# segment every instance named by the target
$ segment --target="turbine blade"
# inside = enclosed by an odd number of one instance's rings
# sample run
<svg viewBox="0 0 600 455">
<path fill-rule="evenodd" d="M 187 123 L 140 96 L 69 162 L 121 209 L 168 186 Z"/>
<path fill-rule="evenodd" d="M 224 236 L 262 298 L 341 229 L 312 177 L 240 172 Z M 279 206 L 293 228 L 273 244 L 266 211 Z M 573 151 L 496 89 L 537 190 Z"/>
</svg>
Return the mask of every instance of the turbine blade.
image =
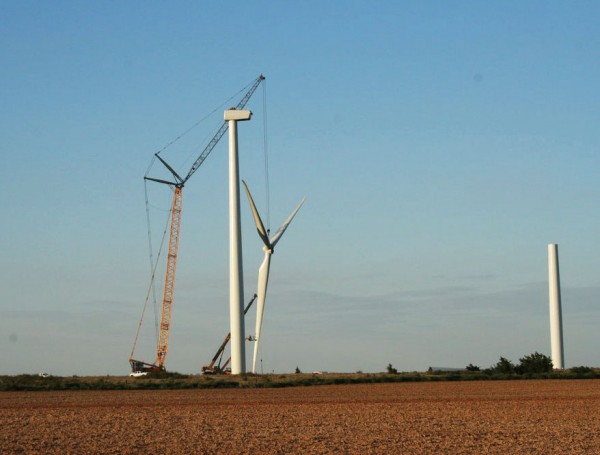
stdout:
<svg viewBox="0 0 600 455">
<path fill-rule="evenodd" d="M 271 239 L 271 243 L 272 247 L 274 247 L 281 237 L 289 225 L 296 214 L 304 203 L 305 202 L 305 198 L 303 198 L 296 208 L 294 210 L 275 234 Z"/>
<path fill-rule="evenodd" d="M 254 348 L 253 363 L 252 371 L 256 374 L 256 364 L 258 356 L 259 347 L 261 336 L 261 332 L 267 288 L 269 276 L 271 254 L 270 250 L 265 252 L 265 257 L 259 269 L 257 292 L 257 302 L 256 325 L 255 334 L 256 340 Z"/>
<path fill-rule="evenodd" d="M 267 248 L 271 249 L 272 247 L 268 237 L 268 235 L 260 216 L 247 185 L 245 181 L 242 180 L 251 208 L 253 215 L 254 220 L 260 237 Z"/>
</svg>

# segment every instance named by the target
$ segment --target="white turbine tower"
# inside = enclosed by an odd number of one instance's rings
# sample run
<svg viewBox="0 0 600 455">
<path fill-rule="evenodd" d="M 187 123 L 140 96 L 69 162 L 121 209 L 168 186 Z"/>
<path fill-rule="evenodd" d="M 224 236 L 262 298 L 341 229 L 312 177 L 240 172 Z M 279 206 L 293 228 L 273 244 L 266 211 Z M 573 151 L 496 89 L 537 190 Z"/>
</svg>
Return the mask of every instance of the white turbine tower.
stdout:
<svg viewBox="0 0 600 455">
<path fill-rule="evenodd" d="M 234 375 L 246 373 L 246 359 L 244 341 L 245 337 L 244 312 L 242 245 L 239 199 L 239 170 L 238 147 L 237 122 L 250 120 L 252 113 L 247 110 L 237 110 L 233 108 L 224 112 L 224 120 L 229 122 L 229 221 L 230 255 L 230 323 L 231 345 L 231 371 Z"/>
<path fill-rule="evenodd" d="M 549 293 L 550 334 L 551 336 L 551 357 L 554 369 L 564 369 L 564 349 L 563 344 L 562 321 L 561 296 L 559 268 L 558 248 L 558 244 L 548 244 L 548 259 Z"/>
<path fill-rule="evenodd" d="M 271 255 L 273 254 L 274 248 L 298 211 L 304 203 L 304 197 L 301 201 L 279 229 L 270 239 L 269 234 L 265 228 L 246 183 L 242 179 L 251 208 L 258 233 L 264 244 L 263 249 L 265 253 L 264 259 L 259 269 L 257 292 L 257 303 L 256 330 L 255 334 L 256 342 L 254 349 L 252 372 L 256 374 L 256 365 L 261 335 L 261 329 L 269 275 Z"/>
</svg>

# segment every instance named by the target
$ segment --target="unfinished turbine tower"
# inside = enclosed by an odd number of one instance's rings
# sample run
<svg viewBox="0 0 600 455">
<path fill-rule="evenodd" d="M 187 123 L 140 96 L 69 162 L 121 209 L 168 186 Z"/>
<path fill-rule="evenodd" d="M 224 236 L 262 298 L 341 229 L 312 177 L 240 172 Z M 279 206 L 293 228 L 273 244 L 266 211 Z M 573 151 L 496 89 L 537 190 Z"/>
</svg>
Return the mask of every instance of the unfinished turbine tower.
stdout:
<svg viewBox="0 0 600 455">
<path fill-rule="evenodd" d="M 231 344 L 231 374 L 242 374 L 246 372 L 245 351 L 244 341 L 245 337 L 243 294 L 243 274 L 241 228 L 240 223 L 239 169 L 239 165 L 237 145 L 237 122 L 250 120 L 252 113 L 248 110 L 238 110 L 234 109 L 224 111 L 224 120 L 229 122 L 229 202 L 230 266 L 230 322 Z"/>
<path fill-rule="evenodd" d="M 550 326 L 551 348 L 551 358 L 555 369 L 564 369 L 564 352 L 563 345 L 562 322 L 561 299 L 559 270 L 558 251 L 558 244 L 548 244 L 548 270 L 549 292 L 549 308 Z"/>
</svg>

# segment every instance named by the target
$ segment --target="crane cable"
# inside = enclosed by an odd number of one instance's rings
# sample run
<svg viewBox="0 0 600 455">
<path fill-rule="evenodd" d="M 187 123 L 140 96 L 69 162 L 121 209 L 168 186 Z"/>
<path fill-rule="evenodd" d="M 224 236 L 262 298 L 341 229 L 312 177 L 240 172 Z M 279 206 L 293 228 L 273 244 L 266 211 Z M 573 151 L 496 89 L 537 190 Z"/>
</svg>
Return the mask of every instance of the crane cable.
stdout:
<svg viewBox="0 0 600 455">
<path fill-rule="evenodd" d="M 270 205 L 269 170 L 268 143 L 267 113 L 267 100 L 266 81 L 263 81 L 263 85 L 262 89 L 263 93 L 263 140 L 265 175 L 265 190 L 266 210 L 267 232 L 270 232 Z"/>
<path fill-rule="evenodd" d="M 154 290 L 156 285 L 154 285 L 156 273 L 160 259 L 169 225 L 172 209 L 168 210 L 168 214 L 157 255 L 156 260 L 152 264 L 152 255 L 151 238 L 150 221 L 149 216 L 147 217 L 148 223 L 148 232 L 150 249 L 151 273 L 151 278 L 144 303 L 141 316 L 136 333 L 130 356 L 130 358 L 133 358 L 134 353 L 138 339 L 147 306 L 152 291 L 154 294 L 155 324 L 156 331 L 158 331 L 157 310 L 156 296 Z M 146 195 L 146 203 L 147 201 L 146 209 L 148 214 L 148 203 L 147 192 Z M 158 338 L 157 333 L 156 336 Z"/>
<path fill-rule="evenodd" d="M 154 276 L 155 268 L 153 256 L 153 251 L 150 212 L 150 207 L 156 208 L 159 210 L 163 210 L 152 205 L 149 201 L 147 183 L 146 177 L 148 176 L 156 159 L 156 155 L 153 155 L 144 177 L 145 207 L 146 211 L 147 229 L 149 253 L 149 260 L 151 276 L 150 285 L 152 289 L 154 316 L 155 338 L 155 342 L 158 343 L 159 326 L 158 317 L 158 307 L 155 282 Z M 162 251 L 162 245 L 164 242 L 164 237 L 165 233 L 163 233 L 163 240 L 161 243 L 161 248 L 158 252 L 159 258 Z M 145 310 L 145 306 L 142 315 L 142 320 Z"/>
<path fill-rule="evenodd" d="M 267 233 L 270 233 L 270 195 L 269 172 L 268 140 L 267 104 L 267 94 L 266 81 L 263 81 L 263 85 L 262 89 L 263 95 L 263 139 L 264 161 L 265 185 L 266 215 Z M 263 374 L 263 360 L 261 354 L 260 360 L 261 370 L 261 374 Z"/>
<path fill-rule="evenodd" d="M 168 210 L 168 215 L 167 220 L 155 262 L 153 259 L 153 253 L 150 216 L 149 209 L 151 205 L 149 202 L 147 188 L 147 182 L 144 178 L 147 226 L 149 253 L 149 258 L 151 270 L 151 279 L 145 300 L 133 345 L 130 358 L 133 356 L 150 296 L 152 292 L 154 309 L 155 325 L 155 337 L 158 338 L 158 316 L 157 301 L 155 285 L 155 275 L 169 225 L 171 210 Z M 148 177 L 158 154 L 162 152 L 181 139 L 204 121 L 211 116 L 218 110 L 245 91 L 255 82 L 253 81 L 241 89 L 206 115 L 165 145 L 154 154 L 144 176 Z M 264 114 L 263 123 L 263 142 L 265 167 L 267 220 L 267 229 L 270 230 L 270 210 L 268 156 L 266 96 L 266 83 L 263 81 L 263 110 Z"/>
<path fill-rule="evenodd" d="M 155 335 L 156 341 L 158 344 L 158 327 L 157 306 L 157 302 L 156 289 L 154 277 L 154 267 L 153 250 L 151 229 L 150 214 L 150 206 L 148 196 L 147 184 L 147 180 L 144 180 L 145 201 L 146 205 L 147 232 L 148 238 L 149 256 L 149 260 L 151 275 L 151 280 L 150 285 L 152 290 L 155 324 Z M 157 253 L 160 254 L 160 251 Z"/>
<path fill-rule="evenodd" d="M 252 81 L 218 106 L 191 126 L 173 139 L 156 152 L 156 154 L 159 154 L 178 141 L 190 132 L 197 127 L 203 122 L 210 117 L 216 112 L 221 109 L 232 100 L 238 98 L 239 94 L 246 91 L 255 81 Z"/>
</svg>

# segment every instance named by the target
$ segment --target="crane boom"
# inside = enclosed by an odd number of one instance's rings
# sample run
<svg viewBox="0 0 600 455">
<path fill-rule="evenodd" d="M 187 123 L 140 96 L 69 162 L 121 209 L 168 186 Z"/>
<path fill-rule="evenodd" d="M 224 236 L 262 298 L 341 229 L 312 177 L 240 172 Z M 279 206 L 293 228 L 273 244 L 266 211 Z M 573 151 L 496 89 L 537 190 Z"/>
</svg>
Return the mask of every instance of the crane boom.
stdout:
<svg viewBox="0 0 600 455">
<path fill-rule="evenodd" d="M 175 276 L 181 220 L 182 198 L 182 188 L 175 187 L 172 209 L 172 213 L 170 237 L 168 251 L 163 303 L 158 344 L 157 349 L 157 355 L 155 363 L 162 371 L 164 368 L 164 363 L 167 355 L 171 316 L 174 294 Z"/>
<path fill-rule="evenodd" d="M 145 176 L 143 179 L 169 185 L 175 188 L 171 212 L 171 223 L 165 282 L 162 311 L 156 360 L 151 364 L 129 358 L 132 371 L 163 371 L 167 353 L 174 293 L 175 278 L 182 208 L 182 191 L 186 182 L 202 164 L 228 129 L 228 122 L 224 122 L 217 132 L 193 164 L 186 177 L 182 179 L 170 165 L 156 153 L 156 158 L 167 168 L 174 178 L 174 182 Z M 252 84 L 250 88 L 236 106 L 236 109 L 242 109 L 247 103 L 265 77 L 261 74 Z"/>
<path fill-rule="evenodd" d="M 201 367 L 202 374 L 223 373 L 225 369 L 229 363 L 231 359 L 228 359 L 222 367 L 219 360 L 219 365 L 215 366 L 215 364 L 219 359 L 222 355 L 226 347 L 229 342 L 231 337 L 231 333 L 229 332 L 220 346 L 216 353 L 213 357 L 209 365 Z M 250 308 L 257 298 L 256 292 L 253 297 L 247 305 L 244 311 L 244 316 Z"/>
<path fill-rule="evenodd" d="M 229 122 L 225 121 L 197 159 L 193 164 L 187 175 L 183 180 L 183 184 L 190 178 L 201 165 L 208 156 L 225 133 L 228 130 Z M 249 90 L 242 99 L 236 106 L 236 109 L 243 109 L 253 94 L 265 77 L 261 74 L 254 82 Z"/>
</svg>

